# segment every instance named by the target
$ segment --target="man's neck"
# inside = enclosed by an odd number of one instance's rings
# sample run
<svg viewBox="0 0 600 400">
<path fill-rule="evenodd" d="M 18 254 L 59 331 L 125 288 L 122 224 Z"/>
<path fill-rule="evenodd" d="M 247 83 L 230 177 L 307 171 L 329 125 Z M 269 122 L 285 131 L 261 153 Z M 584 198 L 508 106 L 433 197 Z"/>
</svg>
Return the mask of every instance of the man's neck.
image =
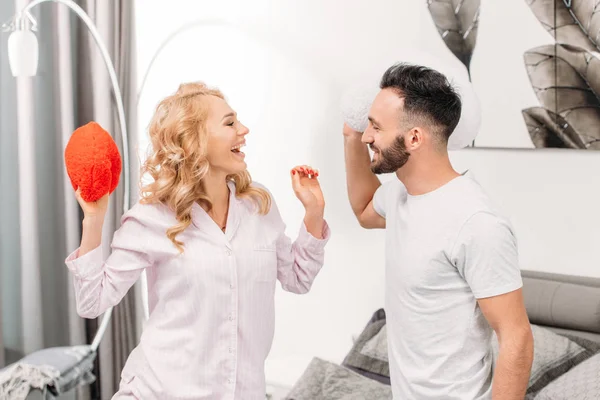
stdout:
<svg viewBox="0 0 600 400">
<path fill-rule="evenodd" d="M 452 166 L 448 157 L 444 156 L 431 157 L 427 160 L 412 160 L 403 167 L 396 171 L 396 175 L 406 188 L 408 193 L 415 196 L 425 194 L 434 191 L 460 175 Z"/>
</svg>

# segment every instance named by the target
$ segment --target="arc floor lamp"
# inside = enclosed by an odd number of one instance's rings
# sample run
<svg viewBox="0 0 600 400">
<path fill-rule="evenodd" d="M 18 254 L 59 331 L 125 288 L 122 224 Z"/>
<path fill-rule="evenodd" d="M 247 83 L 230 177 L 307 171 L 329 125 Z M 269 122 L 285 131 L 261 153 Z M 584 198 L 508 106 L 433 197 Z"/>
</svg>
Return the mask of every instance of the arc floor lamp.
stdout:
<svg viewBox="0 0 600 400">
<path fill-rule="evenodd" d="M 123 203 L 123 213 L 129 209 L 130 201 L 130 185 L 128 136 L 122 94 L 119 86 L 116 72 L 109 54 L 100 34 L 91 19 L 79 5 L 70 0 L 34 0 L 19 11 L 15 15 L 9 22 L 3 25 L 3 30 L 10 33 L 8 40 L 8 52 L 10 68 L 13 76 L 31 77 L 36 75 L 38 63 L 38 40 L 34 33 L 37 29 L 37 21 L 29 11 L 40 4 L 48 2 L 61 3 L 73 11 L 82 21 L 88 29 L 99 49 L 109 74 L 116 102 L 121 132 L 122 145 L 124 194 Z M 92 351 L 96 351 L 107 328 L 112 314 L 112 307 L 105 312 L 91 346 Z"/>
</svg>

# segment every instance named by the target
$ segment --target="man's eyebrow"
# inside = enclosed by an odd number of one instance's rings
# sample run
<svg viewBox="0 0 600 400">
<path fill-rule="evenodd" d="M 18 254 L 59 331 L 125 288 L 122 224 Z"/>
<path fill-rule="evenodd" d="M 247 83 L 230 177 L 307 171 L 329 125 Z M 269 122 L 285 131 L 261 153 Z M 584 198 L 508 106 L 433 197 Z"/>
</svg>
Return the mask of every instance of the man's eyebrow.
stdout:
<svg viewBox="0 0 600 400">
<path fill-rule="evenodd" d="M 377 125 L 381 125 L 371 116 L 369 116 L 368 119 L 372 124 Z"/>
</svg>

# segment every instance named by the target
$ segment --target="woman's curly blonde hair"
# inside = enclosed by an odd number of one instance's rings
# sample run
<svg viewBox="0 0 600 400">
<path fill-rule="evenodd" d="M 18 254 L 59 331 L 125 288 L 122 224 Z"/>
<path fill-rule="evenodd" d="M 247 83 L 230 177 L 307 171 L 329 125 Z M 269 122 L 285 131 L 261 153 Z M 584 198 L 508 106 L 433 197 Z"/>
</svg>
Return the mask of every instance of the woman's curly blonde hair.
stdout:
<svg viewBox="0 0 600 400">
<path fill-rule="evenodd" d="M 191 212 L 194 204 L 198 203 L 209 211 L 213 206 L 205 191 L 203 180 L 211 168 L 207 160 L 208 150 L 207 146 L 209 134 L 206 128 L 206 122 L 209 112 L 208 96 L 215 96 L 224 99 L 223 95 L 219 90 L 209 87 L 201 82 L 181 84 L 176 93 L 162 100 L 157 107 L 149 127 L 149 135 L 152 146 L 152 153 L 143 164 L 142 174 L 148 173 L 153 179 L 152 183 L 142 186 L 142 203 L 162 203 L 175 212 L 178 223 L 167 230 L 167 236 L 181 253 L 184 244 L 175 237 L 185 230 L 192 222 Z M 267 214 L 271 205 L 271 198 L 267 191 L 261 188 L 251 186 L 252 180 L 248 171 L 227 176 L 227 181 L 234 181 L 236 186 L 236 196 L 251 198 L 255 203 L 260 214 Z"/>
</svg>

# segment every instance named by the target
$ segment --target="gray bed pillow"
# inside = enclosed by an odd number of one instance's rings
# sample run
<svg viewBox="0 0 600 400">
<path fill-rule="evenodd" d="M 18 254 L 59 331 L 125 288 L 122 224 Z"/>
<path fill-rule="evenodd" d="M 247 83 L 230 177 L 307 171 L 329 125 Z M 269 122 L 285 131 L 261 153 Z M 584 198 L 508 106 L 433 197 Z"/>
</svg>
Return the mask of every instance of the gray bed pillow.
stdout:
<svg viewBox="0 0 600 400">
<path fill-rule="evenodd" d="M 596 354 L 573 368 L 549 384 L 535 396 L 535 400 L 554 400 L 558 399 L 583 400 L 600 399 L 600 354 Z"/>
<path fill-rule="evenodd" d="M 532 329 L 534 340 L 534 356 L 527 393 L 527 399 L 533 398 L 541 390 L 551 382 L 590 357 L 598 351 L 598 345 L 582 339 L 578 339 L 557 334 L 547 329 L 533 324 Z M 492 342 L 493 360 L 494 367 L 498 357 L 498 343 L 496 335 L 493 334 Z"/>
<path fill-rule="evenodd" d="M 387 363 L 389 362 L 387 348 L 387 324 L 381 327 L 375 336 L 374 336 L 365 343 L 360 353 L 364 355 L 383 362 Z"/>
<path fill-rule="evenodd" d="M 384 309 L 379 309 L 373 315 L 342 362 L 342 366 L 346 367 L 359 374 L 390 386 L 389 365 L 387 356 L 386 329 L 381 330 L 386 326 L 386 317 Z"/>
<path fill-rule="evenodd" d="M 527 398 L 531 398 L 555 379 L 594 355 L 600 352 L 600 344 L 583 338 L 564 334 L 557 334 L 546 328 L 532 323 L 532 328 L 534 339 L 534 360 L 527 393 Z M 380 309 L 375 312 L 370 320 L 355 342 L 352 348 L 344 360 L 342 365 L 362 375 L 386 384 L 390 384 L 388 359 L 387 354 L 387 339 L 386 318 L 384 310 Z M 494 366 L 498 355 L 498 343 L 495 333 L 492 337 L 492 346 Z"/>
<path fill-rule="evenodd" d="M 285 400 L 383 400 L 392 399 L 391 387 L 373 380 L 354 372 L 349 369 L 318 358 L 313 359 L 301 377 L 296 383 L 290 392 L 285 398 Z"/>
<path fill-rule="evenodd" d="M 547 329 L 532 325 L 532 329 L 534 337 L 534 359 L 529 384 L 529 393 L 535 393 L 556 378 L 597 352 L 600 345 L 582 339 L 558 335 Z M 367 339 L 363 344 L 360 340 L 356 345 L 358 353 L 353 353 L 350 362 L 355 366 L 373 373 L 389 377 L 389 372 L 387 346 L 387 333 L 386 324 L 380 327 L 376 324 L 371 324 L 363 333 L 362 338 Z M 494 365 L 498 355 L 498 342 L 495 334 L 492 336 Z M 377 333 L 371 335 L 376 329 Z"/>
</svg>

